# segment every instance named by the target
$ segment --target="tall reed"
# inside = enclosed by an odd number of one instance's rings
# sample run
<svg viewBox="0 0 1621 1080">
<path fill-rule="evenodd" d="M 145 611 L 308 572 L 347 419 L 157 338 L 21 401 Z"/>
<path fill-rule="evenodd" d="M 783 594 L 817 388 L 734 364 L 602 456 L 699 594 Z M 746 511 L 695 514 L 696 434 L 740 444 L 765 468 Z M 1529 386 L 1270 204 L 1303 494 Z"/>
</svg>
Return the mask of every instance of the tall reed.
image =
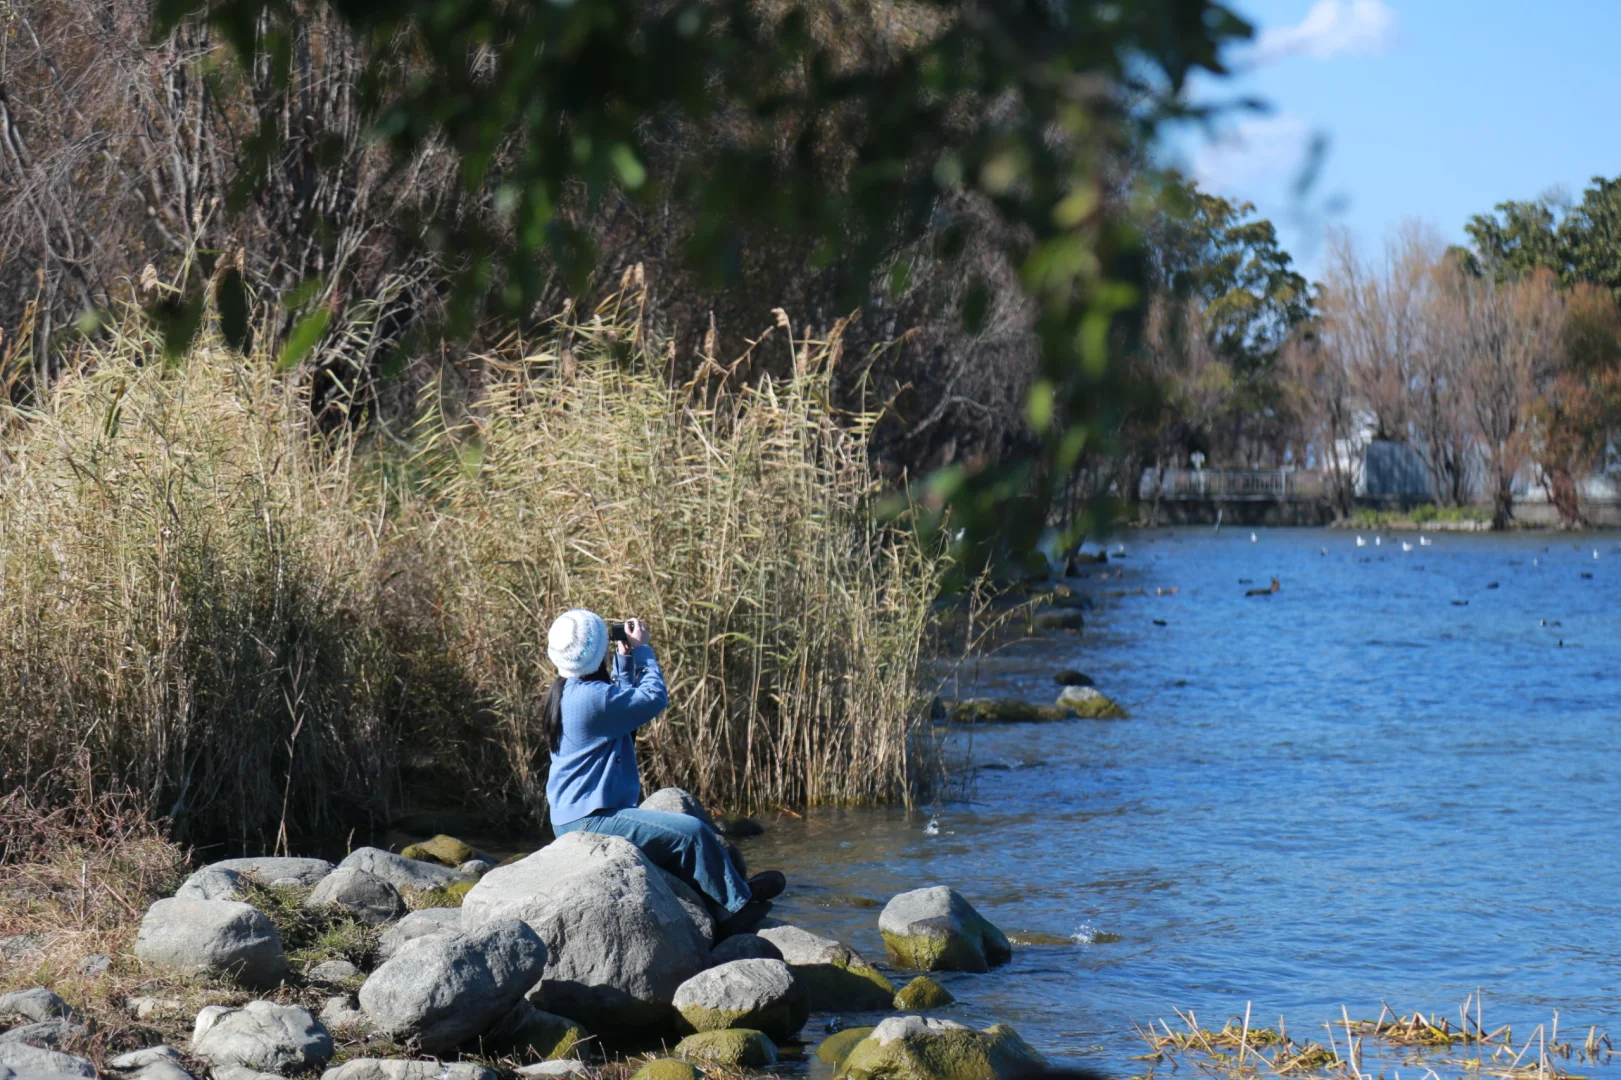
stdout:
<svg viewBox="0 0 1621 1080">
<path fill-rule="evenodd" d="M 57 767 L 85 752 L 100 783 L 136 790 L 150 813 L 173 816 L 183 835 L 258 847 L 394 814 L 402 807 L 540 808 L 546 768 L 537 715 L 552 673 L 544 657 L 545 627 L 566 606 L 648 618 L 672 690 L 672 709 L 639 738 L 647 784 L 681 783 L 715 806 L 907 801 L 933 775 L 920 662 L 931 636 L 940 562 L 904 531 L 874 523 L 865 445 L 871 417 L 836 415 L 827 394 L 841 334 L 794 336 L 784 314 L 757 346 L 792 349 L 795 376 L 740 388 L 718 362 L 697 383 L 671 388 L 636 293 L 485 357 L 486 385 L 470 402 L 429 391 L 406 438 L 374 431 L 313 435 L 301 381 L 275 375 L 268 357 L 235 358 L 206 337 L 183 366 L 165 368 L 158 342 L 134 322 L 85 352 L 40 409 L 0 415 L 0 789 L 28 783 L 45 799 L 75 772 Z"/>
</svg>

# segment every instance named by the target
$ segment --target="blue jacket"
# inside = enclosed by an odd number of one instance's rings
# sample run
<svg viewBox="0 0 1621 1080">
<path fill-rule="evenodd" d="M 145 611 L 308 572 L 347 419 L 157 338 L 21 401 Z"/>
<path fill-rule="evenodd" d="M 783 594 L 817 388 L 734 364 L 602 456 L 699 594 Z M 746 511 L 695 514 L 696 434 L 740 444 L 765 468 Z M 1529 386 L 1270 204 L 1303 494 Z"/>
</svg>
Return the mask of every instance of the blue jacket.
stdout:
<svg viewBox="0 0 1621 1080">
<path fill-rule="evenodd" d="M 614 810 L 637 806 L 640 796 L 640 778 L 634 750 L 634 731 L 660 714 L 669 704 L 664 678 L 650 646 L 636 646 L 628 657 L 613 653 L 611 683 L 567 679 L 561 697 L 562 732 L 557 751 L 552 754 L 546 795 L 554 828 L 602 809 Z"/>
</svg>

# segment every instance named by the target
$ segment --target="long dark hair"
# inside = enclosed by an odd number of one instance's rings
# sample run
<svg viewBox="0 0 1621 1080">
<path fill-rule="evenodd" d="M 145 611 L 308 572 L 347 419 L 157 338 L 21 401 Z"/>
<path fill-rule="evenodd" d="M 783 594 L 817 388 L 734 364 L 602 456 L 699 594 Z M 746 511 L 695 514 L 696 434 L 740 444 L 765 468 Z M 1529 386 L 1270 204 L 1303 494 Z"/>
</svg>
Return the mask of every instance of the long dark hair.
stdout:
<svg viewBox="0 0 1621 1080">
<path fill-rule="evenodd" d="M 561 708 L 564 689 L 569 679 L 560 675 L 553 682 L 548 692 L 543 710 L 543 722 L 547 745 L 551 753 L 555 754 L 559 749 L 563 726 Z M 610 657 L 605 655 L 602 665 L 596 672 L 578 679 L 584 682 L 611 682 Z"/>
</svg>

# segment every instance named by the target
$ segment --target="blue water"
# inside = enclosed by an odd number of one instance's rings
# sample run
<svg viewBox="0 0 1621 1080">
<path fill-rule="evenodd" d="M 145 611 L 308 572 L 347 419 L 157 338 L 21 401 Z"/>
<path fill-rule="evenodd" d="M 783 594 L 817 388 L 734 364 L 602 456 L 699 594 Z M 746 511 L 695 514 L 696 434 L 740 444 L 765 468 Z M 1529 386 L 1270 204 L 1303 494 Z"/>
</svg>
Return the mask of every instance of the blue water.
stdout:
<svg viewBox="0 0 1621 1080">
<path fill-rule="evenodd" d="M 1126 555 L 1079 584 L 1099 598 L 1084 633 L 1023 640 L 965 673 L 977 693 L 1051 701 L 1054 671 L 1079 667 L 1130 710 L 1132 719 L 984 728 L 953 738 L 948 755 L 978 765 L 963 795 L 917 811 L 826 811 L 802 821 L 766 815 L 769 832 L 746 847 L 753 866 L 780 865 L 795 884 L 777 914 L 882 957 L 875 903 L 922 884 L 952 884 L 1006 931 L 1072 936 L 1080 943 L 1018 947 L 1012 964 L 988 974 L 943 979 L 961 1003 L 947 1013 L 980 1024 L 1003 1019 L 1050 1056 L 1091 1060 L 1124 1074 L 1143 1071 L 1131 1025 L 1192 1009 L 1211 1027 L 1253 1005 L 1254 1020 L 1320 1041 L 1329 1018 L 1375 1016 L 1381 1008 L 1450 1012 L 1481 987 L 1487 1027 L 1546 1023 L 1557 1009 L 1562 1032 L 1621 1029 L 1621 552 L 1616 534 L 1434 534 L 1431 548 L 1399 533 L 1359 549 L 1351 532 L 1230 529 L 1125 533 Z M 1246 599 L 1241 578 L 1263 586 L 1278 576 L 1279 594 Z M 1589 1075 L 1621 1075 L 1620 1066 L 1578 1069 Z"/>
</svg>

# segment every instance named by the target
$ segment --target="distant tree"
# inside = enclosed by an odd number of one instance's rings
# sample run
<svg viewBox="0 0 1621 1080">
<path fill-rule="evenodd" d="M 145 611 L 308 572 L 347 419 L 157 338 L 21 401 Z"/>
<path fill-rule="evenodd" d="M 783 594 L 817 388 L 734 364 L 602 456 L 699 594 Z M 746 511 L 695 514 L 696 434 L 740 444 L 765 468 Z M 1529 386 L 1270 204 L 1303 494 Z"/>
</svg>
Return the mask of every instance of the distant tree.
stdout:
<svg viewBox="0 0 1621 1080">
<path fill-rule="evenodd" d="M 1566 253 L 1569 280 L 1589 282 L 1607 288 L 1621 302 L 1621 177 L 1609 180 L 1595 176 L 1579 202 L 1572 207 L 1559 226 L 1560 242 Z"/>
<path fill-rule="evenodd" d="M 1532 406 L 1532 456 L 1564 527 L 1578 528 L 1584 523 L 1577 480 L 1598 464 L 1621 423 L 1621 309 L 1608 289 L 1581 282 L 1564 297 L 1565 312 L 1560 369 L 1546 383 Z"/>
<path fill-rule="evenodd" d="M 1531 201 L 1509 201 L 1498 204 L 1493 213 L 1473 216 L 1464 227 L 1474 244 L 1472 270 L 1504 280 L 1517 278 L 1538 269 L 1547 269 L 1563 277 L 1566 270 L 1566 259 L 1559 233 L 1559 222 L 1553 207 L 1545 200 Z"/>
</svg>

